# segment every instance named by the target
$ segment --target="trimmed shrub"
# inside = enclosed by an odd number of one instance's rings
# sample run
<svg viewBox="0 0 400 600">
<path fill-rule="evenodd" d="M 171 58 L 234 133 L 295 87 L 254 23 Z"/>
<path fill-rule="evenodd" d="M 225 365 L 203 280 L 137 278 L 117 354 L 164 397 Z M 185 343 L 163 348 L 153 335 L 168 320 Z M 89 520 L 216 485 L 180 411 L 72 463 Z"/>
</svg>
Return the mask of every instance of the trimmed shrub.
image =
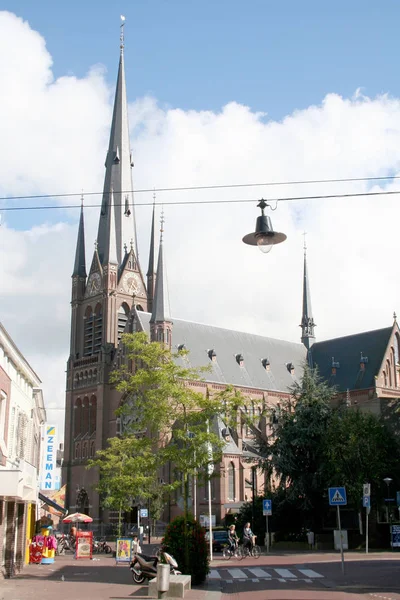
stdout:
<svg viewBox="0 0 400 600">
<path fill-rule="evenodd" d="M 182 573 L 191 575 L 193 584 L 199 584 L 203 582 L 209 572 L 209 564 L 208 545 L 205 539 L 205 530 L 190 514 L 186 520 L 187 526 L 187 552 L 185 547 L 184 517 L 180 516 L 174 519 L 167 527 L 162 543 L 162 549 L 173 555 L 177 561 L 179 569 Z"/>
</svg>

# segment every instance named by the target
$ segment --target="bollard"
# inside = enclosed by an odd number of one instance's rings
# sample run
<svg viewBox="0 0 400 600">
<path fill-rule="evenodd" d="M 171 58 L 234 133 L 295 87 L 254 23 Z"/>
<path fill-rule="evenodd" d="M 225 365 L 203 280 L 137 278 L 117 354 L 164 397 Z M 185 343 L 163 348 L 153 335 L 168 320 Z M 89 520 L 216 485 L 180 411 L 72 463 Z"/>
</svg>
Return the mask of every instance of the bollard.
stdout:
<svg viewBox="0 0 400 600">
<path fill-rule="evenodd" d="M 159 599 L 166 598 L 169 590 L 170 576 L 170 564 L 157 563 L 157 585 L 158 597 Z"/>
</svg>

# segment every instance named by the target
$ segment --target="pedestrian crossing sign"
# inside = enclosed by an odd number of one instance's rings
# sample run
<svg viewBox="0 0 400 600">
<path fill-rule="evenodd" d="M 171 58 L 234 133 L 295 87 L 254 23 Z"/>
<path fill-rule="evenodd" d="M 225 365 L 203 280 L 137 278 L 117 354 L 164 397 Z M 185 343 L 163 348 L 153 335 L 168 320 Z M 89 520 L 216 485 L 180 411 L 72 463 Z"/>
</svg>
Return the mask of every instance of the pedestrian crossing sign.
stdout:
<svg viewBox="0 0 400 600">
<path fill-rule="evenodd" d="M 332 507 L 332 505 L 337 506 L 346 505 L 347 503 L 346 491 L 345 487 L 333 487 L 328 489 L 329 495 L 329 503 Z"/>
</svg>

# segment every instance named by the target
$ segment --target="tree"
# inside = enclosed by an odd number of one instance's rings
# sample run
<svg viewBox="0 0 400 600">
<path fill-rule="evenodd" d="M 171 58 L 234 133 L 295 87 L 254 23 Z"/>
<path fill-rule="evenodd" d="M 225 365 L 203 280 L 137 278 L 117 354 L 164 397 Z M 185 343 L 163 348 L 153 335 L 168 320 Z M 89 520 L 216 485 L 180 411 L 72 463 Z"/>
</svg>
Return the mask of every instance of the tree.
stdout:
<svg viewBox="0 0 400 600">
<path fill-rule="evenodd" d="M 331 413 L 331 403 L 334 391 L 321 381 L 316 370 L 312 370 L 305 366 L 303 376 L 300 382 L 294 385 L 290 399 L 280 413 L 275 440 L 271 447 L 272 457 L 272 462 L 275 472 L 279 475 L 281 485 L 290 487 L 291 495 L 301 499 L 304 509 L 310 511 L 314 509 L 321 491 L 321 485 L 324 479 L 326 434 Z"/>
<path fill-rule="evenodd" d="M 134 497 L 148 498 L 157 470 L 157 461 L 151 447 L 150 440 L 144 437 L 140 438 L 131 435 L 123 438 L 116 437 L 109 439 L 107 448 L 96 453 L 96 457 L 88 462 L 88 468 L 99 468 L 99 483 L 96 489 L 100 494 L 102 507 L 119 511 L 118 528 L 118 535 L 121 535 L 122 513 L 131 508 Z"/>
<path fill-rule="evenodd" d="M 362 493 L 362 487 L 364 483 L 370 483 L 374 495 L 381 489 L 383 478 L 389 474 L 395 479 L 399 477 L 399 464 L 400 448 L 398 439 L 380 418 L 371 413 L 352 408 L 340 407 L 332 412 L 326 440 L 326 451 L 329 467 L 328 479 L 331 486 L 336 485 L 344 485 L 350 500 L 357 508 L 361 507 Z"/>
<path fill-rule="evenodd" d="M 149 341 L 145 332 L 122 335 L 124 347 L 125 364 L 112 374 L 112 380 L 123 399 L 118 413 L 125 421 L 130 420 L 130 431 L 145 436 L 150 442 L 159 467 L 167 463 L 172 463 L 176 474 L 173 486 L 183 485 L 184 513 L 186 524 L 188 514 L 189 478 L 210 462 L 215 463 L 220 460 L 224 443 L 208 424 L 217 416 L 223 416 L 226 420 L 236 415 L 239 405 L 245 401 L 241 395 L 230 387 L 220 393 L 213 395 L 198 390 L 202 385 L 202 377 L 208 368 L 191 368 L 189 355 L 186 350 L 173 352 L 163 343 Z M 186 563 L 189 559 L 187 537 L 185 533 Z M 198 382 L 198 386 L 193 386 L 194 382 Z"/>
<path fill-rule="evenodd" d="M 285 493 L 288 503 L 298 505 L 304 513 L 305 521 L 314 529 L 318 526 L 323 510 L 323 491 L 326 487 L 327 462 L 326 445 L 327 432 L 332 411 L 331 403 L 336 391 L 321 380 L 316 369 L 311 369 L 306 364 L 300 382 L 296 382 L 291 391 L 290 399 L 283 404 L 278 414 L 274 438 L 264 449 L 263 466 L 278 478 L 279 485 Z"/>
</svg>

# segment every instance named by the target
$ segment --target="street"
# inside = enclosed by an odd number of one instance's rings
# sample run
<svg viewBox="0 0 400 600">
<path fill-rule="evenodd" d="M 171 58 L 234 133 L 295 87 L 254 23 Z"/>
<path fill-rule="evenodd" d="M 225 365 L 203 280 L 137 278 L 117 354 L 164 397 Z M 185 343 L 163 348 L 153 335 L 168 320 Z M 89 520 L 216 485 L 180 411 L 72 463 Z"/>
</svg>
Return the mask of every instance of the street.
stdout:
<svg viewBox="0 0 400 600">
<path fill-rule="evenodd" d="M 232 560 L 224 561 L 219 554 L 215 556 L 207 582 L 202 586 L 194 589 L 185 596 L 189 600 L 244 600 L 248 598 L 252 600 L 348 600 L 353 599 L 400 600 L 399 572 L 400 568 L 400 553 L 374 553 L 368 555 L 350 552 L 345 555 L 345 575 L 341 571 L 340 555 L 333 553 L 308 553 L 264 555 L 257 560 L 248 557 L 242 561 Z M 116 565 L 115 560 L 108 556 L 101 555 L 90 561 L 76 561 L 71 555 L 58 557 L 53 565 L 27 565 L 22 574 L 13 579 L 2 581 L 0 587 L 0 600 L 29 600 L 39 597 L 43 600 L 63 599 L 84 600 L 95 598 L 110 600 L 122 600 L 147 598 L 147 586 L 134 585 L 127 565 Z"/>
</svg>

